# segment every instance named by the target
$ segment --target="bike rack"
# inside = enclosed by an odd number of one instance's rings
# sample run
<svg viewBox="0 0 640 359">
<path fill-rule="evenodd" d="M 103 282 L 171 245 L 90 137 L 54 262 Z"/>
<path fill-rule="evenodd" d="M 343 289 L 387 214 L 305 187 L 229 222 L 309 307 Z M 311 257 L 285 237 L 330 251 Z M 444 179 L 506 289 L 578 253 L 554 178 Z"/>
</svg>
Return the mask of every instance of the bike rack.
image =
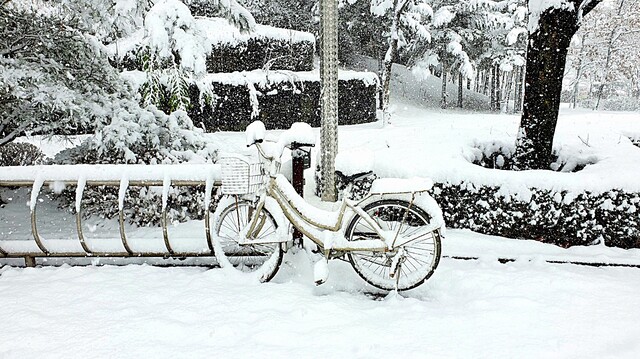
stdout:
<svg viewBox="0 0 640 359">
<path fill-rule="evenodd" d="M 95 171 L 104 173 L 110 167 L 116 168 L 124 174 L 120 179 L 102 179 L 94 177 L 87 179 L 74 170 L 78 166 L 42 166 L 32 167 L 22 179 L 8 178 L 0 175 L 0 187 L 31 187 L 30 215 L 31 237 L 40 251 L 27 251 L 19 252 L 8 250 L 0 239 L 0 258 L 23 258 L 26 266 L 33 267 L 36 263 L 36 258 L 47 257 L 71 258 L 76 257 L 94 258 L 105 257 L 112 258 L 161 257 L 165 259 L 170 259 L 192 257 L 210 257 L 214 256 L 210 224 L 210 211 L 204 210 L 204 233 L 209 251 L 199 252 L 178 252 L 173 249 L 169 237 L 167 213 L 168 189 L 173 186 L 205 186 L 204 209 L 209 208 L 212 200 L 212 193 L 217 191 L 221 183 L 218 177 L 219 169 L 216 165 L 199 165 L 203 167 L 209 167 L 190 177 L 184 174 L 172 179 L 169 173 L 164 173 L 162 180 L 145 178 L 128 180 L 128 169 L 126 165 L 98 165 L 102 171 Z M 75 186 L 76 190 L 75 221 L 75 230 L 82 252 L 73 252 L 53 251 L 48 248 L 39 233 L 37 222 L 37 208 L 38 198 L 43 185 L 53 186 L 61 183 L 67 186 Z M 162 235 L 166 252 L 145 252 L 132 250 L 125 231 L 124 196 L 129 187 L 147 187 L 158 186 L 163 188 L 161 220 Z M 103 186 L 119 188 L 118 219 L 119 235 L 124 251 L 116 252 L 106 252 L 93 250 L 85 238 L 82 227 L 82 211 L 81 204 L 85 186 Z M 148 169 L 155 167 L 156 171 L 151 172 L 161 173 L 165 169 L 170 168 L 170 165 L 148 166 L 131 165 L 139 174 L 141 169 L 147 173 L 143 177 L 153 176 L 154 173 L 149 174 Z M 5 167 L 2 172 L 9 173 L 26 169 L 18 167 Z M 47 173 L 56 173 L 55 179 L 45 180 Z M 185 172 L 196 167 L 190 165 L 185 167 Z M 83 165 L 85 171 L 88 165 Z"/>
</svg>

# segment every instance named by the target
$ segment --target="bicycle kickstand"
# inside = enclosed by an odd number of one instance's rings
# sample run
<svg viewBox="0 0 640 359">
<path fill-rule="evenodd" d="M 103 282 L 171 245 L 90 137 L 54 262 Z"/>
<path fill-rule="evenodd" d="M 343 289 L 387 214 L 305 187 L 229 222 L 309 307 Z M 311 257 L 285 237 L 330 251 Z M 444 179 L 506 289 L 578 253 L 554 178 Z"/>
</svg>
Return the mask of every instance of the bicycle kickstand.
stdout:
<svg viewBox="0 0 640 359">
<path fill-rule="evenodd" d="M 398 253 L 394 256 L 392 260 L 391 267 L 389 275 L 391 278 L 395 278 L 395 290 L 397 290 L 399 286 L 399 282 L 401 270 L 402 263 L 406 260 L 405 251 L 402 246 L 398 251 Z"/>
</svg>

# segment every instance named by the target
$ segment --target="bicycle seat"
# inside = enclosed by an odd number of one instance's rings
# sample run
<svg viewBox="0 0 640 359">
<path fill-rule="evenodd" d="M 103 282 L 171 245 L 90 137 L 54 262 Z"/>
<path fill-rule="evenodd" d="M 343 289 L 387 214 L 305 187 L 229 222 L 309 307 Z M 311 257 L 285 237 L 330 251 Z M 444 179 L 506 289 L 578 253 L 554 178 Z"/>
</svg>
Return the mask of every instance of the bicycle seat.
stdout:
<svg viewBox="0 0 640 359">
<path fill-rule="evenodd" d="M 404 193 L 424 192 L 430 190 L 433 186 L 433 182 L 430 178 L 415 177 L 410 179 L 388 178 L 384 178 L 376 179 L 373 183 L 370 192 L 372 194 Z"/>
<path fill-rule="evenodd" d="M 337 175 L 342 178 L 345 183 L 353 183 L 353 182 L 361 180 L 373 175 L 375 173 L 372 171 L 361 172 L 351 175 L 346 175 L 339 171 L 335 171 Z"/>
</svg>

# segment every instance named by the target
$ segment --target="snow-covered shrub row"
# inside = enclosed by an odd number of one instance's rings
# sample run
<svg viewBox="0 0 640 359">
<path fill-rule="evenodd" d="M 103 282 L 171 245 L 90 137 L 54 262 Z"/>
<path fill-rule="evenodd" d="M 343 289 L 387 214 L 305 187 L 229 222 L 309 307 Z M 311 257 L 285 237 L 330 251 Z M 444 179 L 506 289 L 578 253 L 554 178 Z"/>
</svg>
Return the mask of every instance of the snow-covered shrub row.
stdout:
<svg viewBox="0 0 640 359">
<path fill-rule="evenodd" d="M 288 40 L 274 39 L 266 37 L 252 37 L 243 44 L 214 44 L 212 48 L 212 55 L 207 56 L 207 68 L 208 72 L 229 72 L 259 69 L 283 70 L 298 71 L 309 71 L 313 69 L 314 48 L 315 44 L 310 41 L 293 42 Z"/>
<path fill-rule="evenodd" d="M 195 124 L 202 124 L 209 132 L 218 130 L 233 131 L 243 131 L 253 120 L 262 120 L 268 129 L 287 129 L 295 122 L 304 122 L 316 127 L 320 125 L 320 110 L 319 106 L 320 90 L 319 74 L 315 72 L 257 71 L 230 74 L 224 73 L 206 75 L 202 81 L 206 85 L 210 85 L 212 91 L 218 97 L 213 106 L 202 106 L 190 110 L 189 114 Z M 378 83 L 377 75 L 370 73 L 361 73 L 349 71 L 342 71 L 339 76 L 339 99 L 340 107 L 339 120 L 341 125 L 348 125 L 376 121 L 376 91 Z M 199 93 L 198 86 L 192 86 L 192 103 L 198 103 Z"/>
<path fill-rule="evenodd" d="M 448 226 L 452 228 L 465 228 L 482 233 L 515 238 L 534 239 L 562 246 L 598 244 L 602 241 L 608 246 L 627 248 L 640 248 L 640 218 L 636 215 L 640 204 L 640 193 L 631 193 L 616 189 L 600 194 L 584 192 L 577 195 L 545 189 L 530 188 L 531 196 L 529 202 L 515 196 L 505 195 L 500 187 L 478 186 L 468 182 L 463 182 L 459 184 L 439 183 L 434 186 L 434 197 L 442 208 Z"/>
<path fill-rule="evenodd" d="M 116 113 L 110 124 L 100 127 L 94 137 L 90 137 L 78 146 L 61 152 L 54 159 L 55 164 L 173 164 L 186 162 L 197 163 L 209 163 L 217 161 L 217 148 L 206 140 L 201 129 L 195 127 L 184 111 L 176 111 L 169 116 L 151 106 L 145 110 L 138 110 L 133 106 Z M 161 219 L 161 212 L 157 210 L 161 204 L 162 190 L 152 188 L 130 188 L 125 200 L 125 207 L 128 219 L 138 225 L 158 224 Z M 169 217 L 170 221 L 182 221 L 202 213 L 202 188 L 170 188 L 168 200 L 170 205 Z M 115 216 L 117 212 L 118 188 L 96 187 L 86 187 L 83 198 L 83 212 L 87 215 L 98 215 L 108 218 Z M 64 191 L 61 197 L 64 206 L 73 208 L 75 204 L 75 194 L 73 190 Z"/>
<path fill-rule="evenodd" d="M 460 181 L 436 183 L 432 192 L 433 196 L 441 206 L 448 227 L 470 229 L 477 232 L 514 238 L 533 239 L 566 247 L 574 245 L 590 245 L 604 242 L 607 246 L 626 248 L 640 248 L 640 193 L 616 189 L 599 192 L 572 192 L 554 189 L 550 183 L 549 188 L 527 188 L 527 195 L 510 191 L 498 185 L 480 185 L 464 180 Z M 354 181 L 355 176 L 336 172 L 337 177 L 336 181 L 340 199 L 348 184 L 352 185 L 349 199 L 358 200 L 367 194 L 376 175 L 361 177 Z M 320 170 L 316 167 L 316 195 L 322 192 L 322 180 Z"/>
<path fill-rule="evenodd" d="M 42 164 L 46 157 L 42 151 L 37 147 L 29 143 L 11 142 L 0 147 L 0 166 L 25 166 Z"/>
<path fill-rule="evenodd" d="M 165 53 L 166 57 L 175 56 L 180 65 L 192 69 L 197 73 L 209 73 L 243 71 L 259 69 L 309 71 L 313 69 L 313 59 L 315 47 L 315 37 L 310 33 L 277 28 L 263 25 L 254 25 L 255 31 L 246 34 L 230 24 L 225 18 L 192 18 L 190 13 L 185 13 L 183 18 L 175 19 L 189 25 L 188 31 L 169 30 L 163 26 L 152 24 L 167 22 L 166 16 L 157 15 L 152 11 L 147 15 L 146 28 L 139 30 L 128 37 L 108 46 L 113 63 L 122 68 L 130 70 L 143 70 L 147 66 L 149 47 L 159 54 Z"/>
</svg>

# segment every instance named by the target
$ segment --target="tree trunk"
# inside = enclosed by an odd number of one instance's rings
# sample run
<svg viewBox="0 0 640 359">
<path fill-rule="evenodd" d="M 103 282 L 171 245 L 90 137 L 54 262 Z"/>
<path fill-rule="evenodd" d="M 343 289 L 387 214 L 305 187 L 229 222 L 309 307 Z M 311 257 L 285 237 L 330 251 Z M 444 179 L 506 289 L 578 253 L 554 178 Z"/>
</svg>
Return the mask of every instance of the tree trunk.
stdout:
<svg viewBox="0 0 640 359">
<path fill-rule="evenodd" d="M 393 62 L 394 62 L 397 56 L 399 36 L 398 33 L 398 29 L 400 21 L 400 16 L 408 4 L 408 0 L 393 0 L 393 17 L 390 31 L 391 33 L 389 46 L 384 59 L 384 67 L 382 79 L 382 101 L 381 108 L 383 112 L 383 127 L 390 123 L 390 114 L 389 110 L 390 94 L 390 80 Z"/>
<path fill-rule="evenodd" d="M 582 75 L 582 62 L 584 54 L 584 47 L 585 39 L 587 35 L 586 34 L 580 38 L 580 50 L 577 57 L 577 63 L 576 76 L 572 92 L 572 107 L 574 110 L 577 106 L 577 100 L 579 89 L 579 82 Z"/>
<path fill-rule="evenodd" d="M 508 112 L 509 103 L 511 99 L 511 95 L 512 93 L 511 88 L 514 87 L 514 75 L 516 71 L 515 68 L 514 69 L 506 74 L 505 75 L 505 81 L 504 92 L 506 97 L 505 100 L 505 112 Z"/>
<path fill-rule="evenodd" d="M 578 29 L 578 18 L 576 9 L 549 9 L 540 14 L 538 30 L 529 35 L 526 67 L 524 105 L 516 143 L 516 149 L 514 159 L 516 169 L 548 169 L 551 163 L 553 142 L 558 116 L 562 86 L 562 82 L 569 45 L 572 37 Z"/>
<path fill-rule="evenodd" d="M 390 96 L 390 80 L 393 62 L 394 55 L 397 50 L 398 39 L 392 39 L 389 48 L 385 57 L 383 74 L 382 79 L 382 96 L 381 107 L 383 114 L 383 127 L 390 123 L 390 114 L 389 110 Z"/>
<path fill-rule="evenodd" d="M 640 69 L 637 69 L 635 75 L 631 77 L 632 92 L 632 96 L 636 98 L 640 98 Z"/>
<path fill-rule="evenodd" d="M 441 99 L 441 108 L 443 109 L 447 108 L 447 73 L 448 69 L 446 67 L 444 63 L 442 65 L 442 74 L 441 78 L 442 80 Z"/>
<path fill-rule="evenodd" d="M 493 67 L 490 70 L 490 109 L 491 111 L 495 111 L 496 109 L 495 105 L 496 101 L 496 75 L 495 66 L 491 66 Z"/>
<path fill-rule="evenodd" d="M 378 53 L 378 60 L 377 58 L 378 66 L 378 75 L 380 79 L 383 79 L 384 69 L 384 52 L 381 51 L 383 50 L 379 50 Z M 378 109 L 382 110 L 383 104 L 383 96 L 384 92 L 383 90 L 383 86 L 381 85 L 378 89 Z"/>
<path fill-rule="evenodd" d="M 483 87 L 482 92 L 484 95 L 488 95 L 489 93 L 489 86 L 490 74 L 491 70 L 489 69 L 490 70 L 485 70 L 483 74 Z"/>
<path fill-rule="evenodd" d="M 479 92 L 479 83 L 481 71 L 479 70 L 477 71 L 476 72 L 476 77 L 475 81 L 473 85 L 473 91 L 475 92 Z"/>
<path fill-rule="evenodd" d="M 457 107 L 462 108 L 463 106 L 463 76 L 460 72 L 458 75 L 458 96 Z"/>
<path fill-rule="evenodd" d="M 522 109 L 523 84 L 524 74 L 526 69 L 523 67 L 517 67 L 517 71 L 515 88 L 514 101 L 514 113 L 520 113 Z"/>
<path fill-rule="evenodd" d="M 499 66 L 500 65 L 496 65 L 495 70 L 495 79 L 496 83 L 495 85 L 496 93 L 495 97 L 496 101 L 495 105 L 496 111 L 501 111 L 502 101 L 501 81 L 500 76 L 501 76 L 501 72 Z"/>
</svg>

